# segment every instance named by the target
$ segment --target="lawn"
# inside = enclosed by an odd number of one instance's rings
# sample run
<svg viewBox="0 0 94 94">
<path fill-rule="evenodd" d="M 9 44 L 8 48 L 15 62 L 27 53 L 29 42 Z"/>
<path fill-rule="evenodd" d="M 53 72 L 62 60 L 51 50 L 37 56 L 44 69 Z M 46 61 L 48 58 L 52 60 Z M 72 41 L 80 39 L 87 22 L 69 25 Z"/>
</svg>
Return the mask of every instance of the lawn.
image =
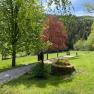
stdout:
<svg viewBox="0 0 94 94">
<path fill-rule="evenodd" d="M 35 56 L 27 56 L 25 57 L 18 57 L 16 62 L 17 66 L 20 66 L 24 64 L 29 64 L 35 62 L 37 62 L 37 57 Z M 11 59 L 6 59 L 8 60 L 0 60 L 0 71 L 7 70 L 5 69 L 11 68 Z"/>
<path fill-rule="evenodd" d="M 48 79 L 44 80 L 38 80 L 30 79 L 30 76 L 26 74 L 23 76 L 6 84 L 0 86 L 0 94 L 94 94 L 94 52 L 84 51 L 82 52 L 80 51 L 78 52 L 79 58 L 70 59 L 70 63 L 75 66 L 76 70 L 76 73 L 72 74 L 74 75 L 69 76 L 65 76 L 61 77 L 63 76 L 58 77 L 54 76 L 50 76 Z M 74 53 L 76 52 L 72 52 L 70 53 Z"/>
<path fill-rule="evenodd" d="M 27 56 L 23 57 L 17 57 L 16 65 L 19 66 L 26 64 L 24 65 L 29 64 L 36 62 L 37 62 L 37 56 Z M 0 71 L 3 71 L 11 68 L 11 59 L 3 60 L 2 61 L 0 57 Z M 49 54 L 49 59 L 52 58 L 56 58 L 57 56 L 57 54 L 53 53 L 51 54 Z M 63 53 L 59 53 L 60 56 L 63 56 L 65 54 Z M 46 53 L 44 57 L 46 61 L 47 58 Z"/>
</svg>

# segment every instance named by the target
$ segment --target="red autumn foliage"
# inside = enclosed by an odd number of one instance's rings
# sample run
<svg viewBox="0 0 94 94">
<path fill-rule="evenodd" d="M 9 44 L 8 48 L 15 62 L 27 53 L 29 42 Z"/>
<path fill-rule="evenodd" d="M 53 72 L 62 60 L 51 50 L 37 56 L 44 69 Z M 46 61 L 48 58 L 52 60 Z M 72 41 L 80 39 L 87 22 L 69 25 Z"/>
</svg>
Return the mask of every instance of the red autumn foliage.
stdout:
<svg viewBox="0 0 94 94">
<path fill-rule="evenodd" d="M 48 16 L 48 18 L 47 18 L 45 23 L 44 26 L 44 31 L 42 37 L 42 38 L 45 42 L 49 41 L 52 45 L 49 47 L 49 51 L 50 49 L 53 50 L 61 50 L 65 48 L 66 48 L 67 38 L 67 34 L 63 23 L 61 21 L 60 22 L 56 16 Z"/>
</svg>

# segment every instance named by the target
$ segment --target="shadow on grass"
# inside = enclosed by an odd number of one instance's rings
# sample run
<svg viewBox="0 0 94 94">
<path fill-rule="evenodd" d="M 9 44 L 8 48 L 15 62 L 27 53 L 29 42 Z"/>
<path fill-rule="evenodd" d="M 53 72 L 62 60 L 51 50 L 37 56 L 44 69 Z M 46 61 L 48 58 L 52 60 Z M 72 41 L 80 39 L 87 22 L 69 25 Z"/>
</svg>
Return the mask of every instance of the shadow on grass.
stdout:
<svg viewBox="0 0 94 94">
<path fill-rule="evenodd" d="M 44 88 L 48 85 L 57 86 L 61 83 L 67 83 L 72 81 L 72 77 L 68 76 L 64 77 L 52 76 L 49 77 L 51 78 L 44 79 L 38 80 L 40 79 L 32 79 L 28 78 L 31 76 L 27 75 L 25 75 L 15 80 L 11 81 L 8 83 L 6 84 L 13 86 L 17 86 L 22 84 L 26 86 L 28 87 L 26 88 L 28 88 L 34 85 L 41 88 Z"/>
<path fill-rule="evenodd" d="M 73 76 L 73 75 L 59 76 L 54 76 L 50 75 L 46 78 L 48 79 L 37 79 L 31 78 L 31 75 L 30 74 L 26 74 L 21 77 L 15 80 L 13 80 L 6 84 L 6 85 L 10 85 L 11 87 L 14 86 L 24 85 L 28 88 L 34 86 L 41 88 L 45 88 L 45 87 L 50 85 L 53 86 L 57 87 L 60 83 L 68 83 L 72 82 Z M 49 66 L 48 64 L 47 66 Z"/>
</svg>

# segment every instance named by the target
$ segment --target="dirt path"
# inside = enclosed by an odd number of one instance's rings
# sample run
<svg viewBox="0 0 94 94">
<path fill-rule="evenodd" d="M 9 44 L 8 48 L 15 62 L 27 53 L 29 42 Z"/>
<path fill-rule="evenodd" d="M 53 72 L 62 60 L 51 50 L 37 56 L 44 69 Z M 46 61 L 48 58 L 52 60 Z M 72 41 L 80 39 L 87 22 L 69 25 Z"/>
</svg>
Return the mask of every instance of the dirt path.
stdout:
<svg viewBox="0 0 94 94">
<path fill-rule="evenodd" d="M 10 81 L 17 78 L 21 76 L 27 72 L 31 70 L 32 66 L 36 64 L 30 64 L 32 65 L 28 65 L 17 68 L 13 69 L 3 72 L 0 73 L 0 84 L 2 84 L 6 82 Z"/>
<path fill-rule="evenodd" d="M 4 72 L 1 72 L 0 75 L 0 84 L 2 84 L 17 78 L 23 75 L 28 72 L 32 69 L 32 66 L 36 65 L 34 64 L 31 64 L 27 65 L 13 69 L 8 70 Z M 47 60 L 43 62 L 51 64 L 53 62 L 51 60 Z"/>
</svg>

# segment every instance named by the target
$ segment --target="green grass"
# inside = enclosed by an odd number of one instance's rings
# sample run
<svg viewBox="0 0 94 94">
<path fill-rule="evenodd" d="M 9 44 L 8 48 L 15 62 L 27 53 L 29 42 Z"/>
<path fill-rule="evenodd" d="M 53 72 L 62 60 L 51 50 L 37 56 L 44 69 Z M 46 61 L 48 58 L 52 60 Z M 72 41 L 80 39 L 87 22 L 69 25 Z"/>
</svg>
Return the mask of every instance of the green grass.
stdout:
<svg viewBox="0 0 94 94">
<path fill-rule="evenodd" d="M 31 79 L 30 80 L 29 75 L 25 75 L 19 78 L 8 83 L 1 86 L 0 87 L 0 94 L 94 94 L 94 52 L 88 52 L 84 51 L 82 52 L 80 51 L 78 52 L 79 58 L 76 59 L 76 58 L 70 60 L 70 63 L 75 66 L 76 70 L 76 73 L 71 76 L 59 77 L 54 76 L 50 76 L 48 79 L 44 80 L 39 80 Z M 76 52 L 72 52 L 70 53 L 74 53 Z"/>
<path fill-rule="evenodd" d="M 19 66 L 23 65 L 24 64 L 28 64 L 32 63 L 37 62 L 37 57 L 35 56 L 30 57 L 32 56 L 27 56 L 25 57 L 18 57 L 16 61 L 16 65 Z M 0 60 L 0 71 L 1 71 L 11 68 L 11 61 L 12 63 L 11 59 L 6 59 L 8 60 Z"/>
<path fill-rule="evenodd" d="M 24 57 L 17 57 L 16 64 L 18 66 L 20 66 L 26 64 L 30 64 L 36 62 L 37 62 L 37 56 L 28 56 Z M 11 68 L 11 59 L 6 59 L 8 60 L 0 60 L 0 71 L 3 71 Z M 49 54 L 49 59 L 52 58 L 56 58 L 57 56 L 54 52 L 53 54 Z M 60 53 L 60 56 L 63 56 L 64 53 Z M 46 61 L 46 57 L 47 57 L 45 53 L 45 59 Z"/>
</svg>

